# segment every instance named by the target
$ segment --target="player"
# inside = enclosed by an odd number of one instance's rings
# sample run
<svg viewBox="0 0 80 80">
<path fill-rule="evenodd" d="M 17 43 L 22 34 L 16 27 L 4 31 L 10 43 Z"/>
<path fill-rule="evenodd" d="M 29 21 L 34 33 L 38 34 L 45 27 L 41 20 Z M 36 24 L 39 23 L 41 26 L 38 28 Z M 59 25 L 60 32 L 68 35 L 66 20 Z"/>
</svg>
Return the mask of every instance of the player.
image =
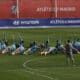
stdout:
<svg viewBox="0 0 80 80">
<path fill-rule="evenodd" d="M 2 54 L 3 54 L 14 51 L 16 48 L 16 44 L 11 44 L 13 45 L 7 46 L 3 51 L 2 49 Z"/>
<path fill-rule="evenodd" d="M 68 39 L 65 45 L 66 58 L 67 64 L 69 64 L 71 62 L 73 65 L 75 62 L 73 55 L 73 49 L 74 49 L 78 52 L 76 53 L 80 53 L 78 50 L 73 47 L 71 41 L 69 40 Z"/>
<path fill-rule="evenodd" d="M 56 46 L 50 47 L 49 47 L 41 52 L 41 55 L 44 55 L 42 54 L 46 55 L 50 53 L 54 53 L 58 51 L 64 51 L 64 47 L 61 43 L 61 40 L 60 39 L 56 41 Z"/>
<path fill-rule="evenodd" d="M 19 40 L 17 44 L 16 42 L 16 50 L 14 50 L 11 54 L 13 55 L 18 54 L 22 54 L 25 50 L 24 46 L 23 45 L 24 42 L 20 34 L 18 32 L 18 36 Z"/>
<path fill-rule="evenodd" d="M 76 49 L 80 50 L 80 42 L 78 38 L 77 40 L 73 41 L 73 45 Z"/>
<path fill-rule="evenodd" d="M 5 49 L 2 50 L 2 54 L 3 54 L 14 51 L 16 48 L 16 44 L 14 40 L 14 35 L 12 39 L 13 43 L 14 44 L 8 45 L 7 45 Z"/>
<path fill-rule="evenodd" d="M 40 48 L 37 44 L 36 41 L 32 41 L 31 43 L 30 41 L 30 47 L 23 53 L 25 54 L 29 54 L 33 53 L 39 49 Z"/>
<path fill-rule="evenodd" d="M 61 44 L 61 40 L 57 40 L 56 43 L 56 47 L 55 45 L 56 49 L 56 52 L 60 51 L 58 52 L 64 52 L 65 48 L 63 47 L 65 46 Z"/>
<path fill-rule="evenodd" d="M 25 49 L 23 45 L 24 41 L 20 41 L 20 42 L 16 44 L 16 48 L 17 47 L 11 54 L 13 55 L 18 54 L 22 54 L 23 53 Z"/>
<path fill-rule="evenodd" d="M 2 53 L 3 50 L 6 49 L 7 45 L 8 47 L 8 42 L 3 40 L 1 41 L 0 42 L 0 52 Z"/>
<path fill-rule="evenodd" d="M 54 46 L 52 47 L 50 47 L 41 52 L 41 55 L 45 54 L 43 55 L 47 56 L 46 55 L 53 52 L 54 53 L 56 49 L 56 47 Z"/>
<path fill-rule="evenodd" d="M 36 50 L 37 52 L 38 46 L 36 45 L 34 46 L 33 46 L 24 52 L 24 54 L 30 54 L 35 52 Z"/>
</svg>

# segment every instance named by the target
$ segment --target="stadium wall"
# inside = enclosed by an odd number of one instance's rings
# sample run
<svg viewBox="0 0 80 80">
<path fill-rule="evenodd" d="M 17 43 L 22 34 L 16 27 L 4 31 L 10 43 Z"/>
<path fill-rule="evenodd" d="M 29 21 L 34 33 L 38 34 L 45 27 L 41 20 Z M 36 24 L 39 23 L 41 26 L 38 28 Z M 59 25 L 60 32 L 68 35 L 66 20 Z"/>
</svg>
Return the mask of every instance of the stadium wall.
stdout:
<svg viewBox="0 0 80 80">
<path fill-rule="evenodd" d="M 37 26 L 35 27 L 40 26 L 57 26 L 72 25 L 80 25 L 80 0 L 0 0 L 0 26 L 2 27 L 6 27 L 6 26 L 10 27 L 12 26 L 17 27 L 24 26 L 22 27 L 34 26 L 32 27 Z"/>
</svg>

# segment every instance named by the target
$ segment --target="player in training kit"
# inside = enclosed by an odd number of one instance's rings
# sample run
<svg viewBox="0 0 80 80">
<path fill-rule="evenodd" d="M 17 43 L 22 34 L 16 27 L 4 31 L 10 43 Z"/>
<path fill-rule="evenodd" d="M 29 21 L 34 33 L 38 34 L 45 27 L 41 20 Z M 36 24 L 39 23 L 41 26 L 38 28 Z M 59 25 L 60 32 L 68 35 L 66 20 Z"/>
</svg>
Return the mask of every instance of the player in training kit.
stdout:
<svg viewBox="0 0 80 80">
<path fill-rule="evenodd" d="M 31 41 L 30 44 L 29 48 L 23 53 L 25 54 L 29 54 L 33 53 L 39 49 L 40 48 L 37 44 L 36 41 Z"/>
<path fill-rule="evenodd" d="M 76 53 L 80 53 L 77 49 L 74 48 L 70 40 L 67 40 L 66 44 L 65 45 L 66 58 L 67 63 L 68 65 L 71 61 L 73 65 L 75 62 L 73 55 L 73 49 L 74 49 L 78 52 Z"/>
<path fill-rule="evenodd" d="M 23 45 L 24 41 L 21 41 L 16 44 L 16 48 L 12 53 L 12 55 L 18 54 L 22 54 L 23 53 L 25 49 Z"/>
</svg>

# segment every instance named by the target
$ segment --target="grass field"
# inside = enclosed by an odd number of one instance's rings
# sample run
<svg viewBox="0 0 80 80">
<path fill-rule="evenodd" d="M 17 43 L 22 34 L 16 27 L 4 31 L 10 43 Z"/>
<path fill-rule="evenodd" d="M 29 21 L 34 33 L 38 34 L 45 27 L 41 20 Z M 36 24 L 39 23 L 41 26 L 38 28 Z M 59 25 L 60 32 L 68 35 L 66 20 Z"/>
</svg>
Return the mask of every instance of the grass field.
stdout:
<svg viewBox="0 0 80 80">
<path fill-rule="evenodd" d="M 65 59 L 65 55 L 60 53 L 60 54 L 53 55 L 41 56 L 40 56 L 39 52 L 37 52 L 31 55 L 17 55 L 13 56 L 9 54 L 5 54 L 5 55 L 0 54 L 0 80 L 80 80 L 80 55 L 78 54 L 74 54 L 75 59 L 76 63 L 76 66 L 68 65 L 66 65 Z M 4 38 L 3 37 L 3 33 L 6 32 L 7 39 L 11 44 L 12 42 L 12 36 L 14 33 L 16 42 L 18 40 L 17 33 L 18 35 L 18 31 L 22 36 L 22 38 L 23 38 L 25 42 L 24 46 L 27 48 L 29 44 L 29 43 L 31 40 L 35 40 L 40 42 L 44 42 L 46 39 L 48 35 L 50 38 L 50 44 L 48 45 L 52 46 L 56 44 L 55 43 L 56 39 L 58 39 L 59 35 L 62 35 L 62 38 L 63 44 L 67 38 L 73 39 L 74 38 L 74 34 L 76 34 L 78 38 L 79 36 L 80 38 L 80 28 L 49 28 L 45 29 L 41 28 L 42 29 L 0 29 L 0 39 Z"/>
</svg>

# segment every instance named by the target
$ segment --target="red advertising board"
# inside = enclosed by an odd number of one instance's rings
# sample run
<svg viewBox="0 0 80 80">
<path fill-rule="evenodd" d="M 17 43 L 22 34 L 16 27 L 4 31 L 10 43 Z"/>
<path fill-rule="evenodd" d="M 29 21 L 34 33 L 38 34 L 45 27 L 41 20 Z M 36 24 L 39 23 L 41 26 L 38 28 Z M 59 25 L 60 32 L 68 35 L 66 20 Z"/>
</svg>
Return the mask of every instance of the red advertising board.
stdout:
<svg viewBox="0 0 80 80">
<path fill-rule="evenodd" d="M 79 17 L 80 19 L 80 0 L 18 0 L 18 4 L 17 5 L 17 0 L 0 0 L 0 19 L 9 18 L 19 18 L 17 17 L 22 18 L 77 18 Z"/>
</svg>

